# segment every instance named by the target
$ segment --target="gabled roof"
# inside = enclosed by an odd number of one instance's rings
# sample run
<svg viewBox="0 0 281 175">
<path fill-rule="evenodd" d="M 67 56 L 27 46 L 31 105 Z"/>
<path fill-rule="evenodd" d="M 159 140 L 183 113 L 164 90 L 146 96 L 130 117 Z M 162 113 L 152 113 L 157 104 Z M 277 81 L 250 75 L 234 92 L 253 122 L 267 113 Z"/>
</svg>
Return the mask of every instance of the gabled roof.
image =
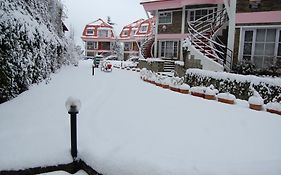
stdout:
<svg viewBox="0 0 281 175">
<path fill-rule="evenodd" d="M 138 27 L 144 20 L 145 19 L 140 19 L 136 21 L 134 21 L 134 22 L 129 24 L 125 26 L 124 25 L 124 29 L 126 27 Z"/>
<path fill-rule="evenodd" d="M 99 19 L 88 24 L 86 25 L 89 26 L 95 26 L 108 27 L 112 28 L 112 26 L 106 22 L 99 18 Z"/>
</svg>

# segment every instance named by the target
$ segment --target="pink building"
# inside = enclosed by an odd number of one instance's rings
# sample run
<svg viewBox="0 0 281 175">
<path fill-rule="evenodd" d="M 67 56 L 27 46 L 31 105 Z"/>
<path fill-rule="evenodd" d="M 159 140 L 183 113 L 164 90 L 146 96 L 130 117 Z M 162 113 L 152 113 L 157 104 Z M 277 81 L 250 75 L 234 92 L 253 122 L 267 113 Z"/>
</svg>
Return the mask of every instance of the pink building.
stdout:
<svg viewBox="0 0 281 175">
<path fill-rule="evenodd" d="M 98 54 L 107 55 L 112 53 L 113 52 L 112 47 L 113 42 L 115 42 L 116 37 L 115 39 L 113 28 L 112 26 L 101 19 L 99 19 L 95 21 L 86 25 L 85 27 L 81 38 L 85 43 L 85 55 L 88 56 L 95 56 Z"/>
<path fill-rule="evenodd" d="M 156 19 L 154 43 L 153 52 L 153 56 L 169 60 L 182 60 L 194 56 L 195 59 L 200 59 L 203 69 L 207 69 L 216 71 L 231 70 L 236 63 L 243 61 L 247 61 L 252 63 L 258 68 L 266 69 L 275 66 L 281 69 L 281 6 L 280 1 L 272 0 L 173 0 L 143 0 L 141 3 L 146 11 L 153 15 Z"/>
<path fill-rule="evenodd" d="M 153 34 L 154 21 L 153 17 L 149 19 L 145 20 L 144 19 L 140 19 L 134 22 L 123 27 L 123 28 L 119 36 L 119 40 L 124 43 L 124 59 L 126 60 L 131 56 L 138 56 L 141 51 L 141 47 L 144 43 L 148 43 L 148 41 L 152 39 L 151 38 Z M 147 55 L 145 52 L 142 54 Z"/>
</svg>

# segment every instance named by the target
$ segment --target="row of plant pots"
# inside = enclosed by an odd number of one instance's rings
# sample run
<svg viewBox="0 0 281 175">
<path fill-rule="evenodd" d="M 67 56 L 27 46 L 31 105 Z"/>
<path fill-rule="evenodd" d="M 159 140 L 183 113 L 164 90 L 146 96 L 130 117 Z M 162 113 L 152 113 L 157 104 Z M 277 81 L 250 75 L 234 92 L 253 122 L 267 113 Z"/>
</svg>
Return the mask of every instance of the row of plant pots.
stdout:
<svg viewBox="0 0 281 175">
<path fill-rule="evenodd" d="M 118 69 L 129 70 L 137 72 L 140 72 L 140 69 L 138 68 L 125 67 L 115 66 L 114 67 Z"/>
<path fill-rule="evenodd" d="M 190 88 L 190 86 L 184 83 L 183 84 L 184 80 L 183 78 L 175 77 L 169 77 L 160 75 L 149 70 L 143 69 L 140 72 L 140 76 L 143 81 L 153 84 L 160 87 L 184 94 L 189 94 L 189 93 L 194 96 L 203 98 L 209 100 L 216 100 L 219 102 L 229 104 L 236 104 L 236 99 L 235 95 L 228 93 L 219 93 L 219 91 L 212 86 L 212 85 L 208 87 L 194 87 Z M 260 95 L 253 89 L 253 96 L 250 97 L 248 101 L 249 105 L 249 108 L 254 110 L 261 111 L 265 109 L 268 112 L 281 115 L 281 103 L 276 102 L 272 102 L 265 105 L 264 106 L 264 101 Z"/>
</svg>

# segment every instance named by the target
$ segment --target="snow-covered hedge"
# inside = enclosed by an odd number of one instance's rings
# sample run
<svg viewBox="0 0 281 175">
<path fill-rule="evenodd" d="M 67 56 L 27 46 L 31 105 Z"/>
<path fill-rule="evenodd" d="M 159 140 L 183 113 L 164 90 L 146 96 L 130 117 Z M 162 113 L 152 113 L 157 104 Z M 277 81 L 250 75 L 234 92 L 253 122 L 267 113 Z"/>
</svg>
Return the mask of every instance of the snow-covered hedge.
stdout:
<svg viewBox="0 0 281 175">
<path fill-rule="evenodd" d="M 45 79 L 49 78 L 51 73 L 56 71 L 64 64 L 69 64 L 73 58 L 71 52 L 74 48 L 69 47 L 72 41 L 68 41 L 64 36 L 62 28 L 62 4 L 57 0 L 2 0 L 0 4 L 0 83 L 0 103 L 8 100 L 14 97 L 18 94 L 28 89 L 29 85 L 33 83 L 37 83 Z"/>
<path fill-rule="evenodd" d="M 266 103 L 273 101 L 281 101 L 281 78 L 276 78 L 260 77 L 249 75 L 246 76 L 244 75 L 233 74 L 224 72 L 216 72 L 197 69 L 188 69 L 186 72 L 185 79 L 186 83 L 192 86 L 204 86 L 206 87 L 212 85 L 221 92 L 228 92 L 235 95 L 238 99 L 248 100 L 253 94 L 252 87 L 259 93 Z"/>
</svg>

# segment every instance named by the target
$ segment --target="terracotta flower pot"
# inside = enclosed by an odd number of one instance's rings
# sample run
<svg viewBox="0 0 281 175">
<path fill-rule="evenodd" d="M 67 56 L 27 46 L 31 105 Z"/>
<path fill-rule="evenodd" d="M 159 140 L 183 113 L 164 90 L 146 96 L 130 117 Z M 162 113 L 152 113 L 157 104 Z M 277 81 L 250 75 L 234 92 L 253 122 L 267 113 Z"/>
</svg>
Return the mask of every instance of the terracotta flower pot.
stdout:
<svg viewBox="0 0 281 175">
<path fill-rule="evenodd" d="M 175 92 L 180 92 L 180 89 L 175 87 L 170 86 L 169 89 Z"/>
<path fill-rule="evenodd" d="M 195 92 L 191 92 L 191 95 L 198 97 L 204 98 L 205 95 L 202 93 Z"/>
<path fill-rule="evenodd" d="M 210 100 L 216 100 L 216 99 L 215 95 L 209 95 L 205 94 L 204 98 Z"/>
<path fill-rule="evenodd" d="M 272 113 L 276 114 L 281 115 L 281 111 L 279 111 L 272 109 L 266 109 L 266 111 Z"/>
<path fill-rule="evenodd" d="M 222 103 L 230 104 L 234 104 L 235 102 L 236 101 L 222 98 L 218 98 L 218 101 Z"/>
<path fill-rule="evenodd" d="M 254 110 L 261 111 L 262 109 L 262 105 L 250 104 L 249 103 L 249 108 Z"/>
<path fill-rule="evenodd" d="M 162 85 L 160 83 L 156 82 L 155 81 L 155 85 L 160 87 Z"/>
<path fill-rule="evenodd" d="M 170 88 L 169 85 L 165 84 L 162 84 L 162 87 L 165 89 L 169 89 Z"/>
<path fill-rule="evenodd" d="M 189 94 L 189 90 L 185 89 L 180 89 L 180 93 L 185 94 Z"/>
</svg>

